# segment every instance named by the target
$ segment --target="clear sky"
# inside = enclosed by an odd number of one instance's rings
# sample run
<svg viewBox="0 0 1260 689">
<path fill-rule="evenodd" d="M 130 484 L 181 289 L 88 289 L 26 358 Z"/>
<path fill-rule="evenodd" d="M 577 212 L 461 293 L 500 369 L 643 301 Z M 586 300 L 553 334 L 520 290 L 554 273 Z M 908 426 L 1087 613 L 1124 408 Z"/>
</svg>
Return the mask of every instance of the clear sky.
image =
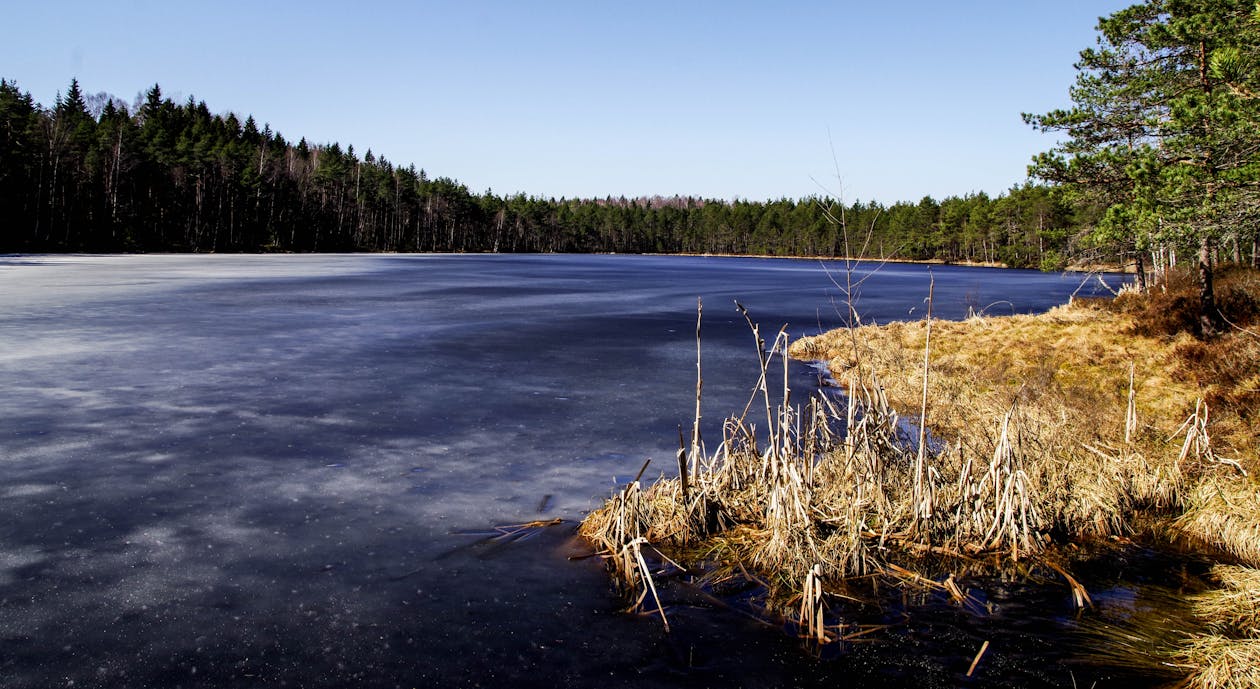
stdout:
<svg viewBox="0 0 1260 689">
<path fill-rule="evenodd" d="M 485 2 L 321 1 L 49 0 L 5 3 L 0 73 L 48 107 L 75 76 L 86 93 L 108 92 L 130 102 L 155 82 L 179 103 L 193 95 L 218 113 L 252 114 L 292 140 L 347 144 L 466 183 L 472 191 L 574 197 L 669 195 L 761 199 L 843 193 L 845 200 L 909 201 L 982 191 L 995 195 L 1023 181 L 1030 156 L 1054 143 L 1021 123 L 1020 114 L 1066 106 L 1077 52 L 1094 43 L 1096 19 L 1132 3 L 1108 0 L 938 2 L 682 2 Z"/>
</svg>

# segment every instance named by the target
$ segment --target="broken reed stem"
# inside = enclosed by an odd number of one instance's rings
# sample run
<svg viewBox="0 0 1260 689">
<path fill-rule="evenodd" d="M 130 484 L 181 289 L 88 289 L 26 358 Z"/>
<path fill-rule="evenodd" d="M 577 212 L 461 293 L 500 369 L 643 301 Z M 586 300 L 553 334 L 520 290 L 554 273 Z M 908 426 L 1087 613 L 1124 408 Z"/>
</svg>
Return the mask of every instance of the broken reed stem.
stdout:
<svg viewBox="0 0 1260 689">
<path fill-rule="evenodd" d="M 986 639 L 973 659 L 973 660 L 966 674 L 967 677 L 971 677 L 973 674 L 981 658 L 987 650 L 990 642 Z"/>
<path fill-rule="evenodd" d="M 776 335 L 771 348 L 765 355 L 763 361 L 764 374 L 762 391 L 767 418 L 767 429 L 770 441 L 769 456 L 772 461 L 772 475 L 777 476 L 781 464 L 780 459 L 784 457 L 785 441 L 783 430 L 783 416 L 779 414 L 779 424 L 775 424 L 775 416 L 772 412 L 772 401 L 769 395 L 768 386 L 768 368 L 772 361 L 773 356 L 779 351 L 779 342 L 788 338 L 785 329 L 781 329 Z M 786 360 L 786 346 L 782 355 Z"/>
<path fill-rule="evenodd" d="M 767 375 L 768 363 L 765 351 L 765 340 L 760 336 L 759 324 L 755 323 L 745 307 L 735 300 L 736 307 L 745 318 L 754 337 L 756 349 L 759 360 L 760 373 L 758 382 L 754 388 L 749 400 L 739 418 L 741 424 L 751 409 L 753 403 L 759 392 L 765 393 L 767 425 L 769 429 L 771 422 L 771 415 L 769 405 L 767 386 Z"/>
<path fill-rule="evenodd" d="M 978 496 L 984 496 L 987 486 L 992 488 L 993 514 L 984 538 L 985 548 L 1000 549 L 1004 544 L 1009 547 L 1012 561 L 1018 561 L 1021 547 L 1028 551 L 1036 548 L 1032 524 L 1037 518 L 1035 505 L 1030 494 L 1029 478 L 1023 468 L 1023 451 L 1021 438 L 1018 430 L 1012 432 L 1012 420 L 1018 407 L 1015 402 L 1003 418 L 1001 430 L 987 474 L 976 489 L 969 492 Z"/>
<path fill-rule="evenodd" d="M 1042 560 L 1045 564 L 1063 577 L 1069 585 L 1072 592 L 1075 605 L 1078 610 L 1088 607 L 1092 609 L 1093 605 L 1092 600 L 1084 586 L 1061 567 L 1048 560 Z"/>
<path fill-rule="evenodd" d="M 646 593 L 650 591 L 664 626 L 665 631 L 669 633 L 669 623 L 655 586 L 648 566 L 642 554 L 642 546 L 648 544 L 647 538 L 639 537 L 626 544 L 626 550 L 633 549 L 633 555 L 639 578 L 645 586 L 644 595 L 640 595 L 635 607 L 639 607 Z"/>
<path fill-rule="evenodd" d="M 641 479 L 652 459 L 646 458 L 644 462 L 633 481 L 636 485 Z"/>
<path fill-rule="evenodd" d="M 954 574 L 950 574 L 942 584 L 948 594 L 953 602 L 959 605 L 965 605 L 968 600 L 968 596 L 958 585 L 954 578 Z"/>
<path fill-rule="evenodd" d="M 1194 413 L 1168 438 L 1168 443 L 1184 432 L 1184 441 L 1176 463 L 1178 467 L 1192 454 L 1198 460 L 1230 466 L 1244 477 L 1248 476 L 1246 469 L 1236 460 L 1217 455 L 1214 450 L 1208 428 L 1209 422 L 1209 407 L 1202 399 L 1197 399 Z"/>
<path fill-rule="evenodd" d="M 820 644 L 825 644 L 830 640 L 826 632 L 824 620 L 824 615 L 822 577 L 822 567 L 816 563 L 810 570 L 805 578 L 799 620 L 800 627 L 805 631 L 802 635 L 815 641 Z"/>
<path fill-rule="evenodd" d="M 787 388 L 787 359 L 790 359 L 787 354 L 787 327 L 785 324 L 779 331 L 779 338 L 775 338 L 775 349 L 779 348 L 779 340 L 782 340 L 782 349 L 779 349 L 779 357 L 784 363 L 784 396 L 781 403 L 784 410 L 785 425 L 786 423 L 787 414 L 791 413 L 791 389 Z"/>
</svg>

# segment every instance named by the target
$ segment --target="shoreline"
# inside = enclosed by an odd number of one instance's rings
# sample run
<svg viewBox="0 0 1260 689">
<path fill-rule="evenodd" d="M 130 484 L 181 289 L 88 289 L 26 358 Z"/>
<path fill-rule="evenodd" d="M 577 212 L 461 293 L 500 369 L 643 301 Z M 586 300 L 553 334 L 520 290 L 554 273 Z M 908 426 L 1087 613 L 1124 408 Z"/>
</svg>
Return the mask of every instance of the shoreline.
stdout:
<svg viewBox="0 0 1260 689">
<path fill-rule="evenodd" d="M 230 252 L 165 251 L 107 252 L 16 252 L 0 252 L 0 257 L 51 256 L 251 256 L 301 256 L 305 255 L 368 256 L 379 255 L 394 256 L 530 255 L 686 257 L 699 258 L 732 258 L 798 260 L 881 264 L 888 263 L 912 265 L 949 266 L 1037 271 L 1037 268 L 1013 268 L 1001 262 L 961 261 L 946 261 L 941 259 L 869 258 L 817 255 L 788 255 L 678 252 L 674 253 L 645 252 L 641 253 L 613 252 L 404 252 L 382 251 L 332 252 L 286 252 L 282 251 Z M 1135 269 L 1130 265 L 1066 266 L 1061 272 L 1074 273 L 1104 273 L 1135 274 Z"/>
<path fill-rule="evenodd" d="M 749 254 L 700 253 L 649 253 L 645 254 L 621 254 L 630 255 L 734 258 L 805 260 L 883 264 L 890 263 L 912 265 L 933 265 L 1000 269 L 1009 270 L 1030 270 L 1040 272 L 1035 268 L 1013 268 L 1002 262 L 960 261 L 947 261 L 940 259 L 864 258 L 816 255 L 798 256 Z M 1133 266 L 1111 265 L 1066 266 L 1061 272 L 1076 273 L 1107 273 L 1136 274 Z"/>
</svg>

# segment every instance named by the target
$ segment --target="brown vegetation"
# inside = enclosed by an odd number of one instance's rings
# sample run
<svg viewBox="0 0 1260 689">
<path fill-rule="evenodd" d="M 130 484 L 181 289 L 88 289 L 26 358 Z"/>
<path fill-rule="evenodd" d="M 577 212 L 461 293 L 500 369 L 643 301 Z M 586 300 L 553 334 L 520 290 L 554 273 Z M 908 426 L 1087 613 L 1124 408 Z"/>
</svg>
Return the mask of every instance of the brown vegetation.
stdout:
<svg viewBox="0 0 1260 689">
<path fill-rule="evenodd" d="M 1088 593 L 1071 575 L 1067 544 L 1127 534 L 1139 513 L 1159 515 L 1181 533 L 1236 556 L 1243 565 L 1260 566 L 1260 464 L 1255 427 L 1260 340 L 1254 333 L 1260 284 L 1254 272 L 1238 270 L 1221 275 L 1222 308 L 1235 330 L 1209 341 L 1195 338 L 1193 286 L 1174 275 L 1145 295 L 1126 293 L 1111 302 L 1076 303 L 1041 315 L 864 326 L 796 340 L 789 351 L 796 358 L 826 361 L 849 395 L 845 409 L 819 397 L 802 410 L 776 403 L 788 394 L 770 395 L 772 358 L 764 355 L 758 384 L 760 436 L 748 412 L 727 422 L 723 441 L 712 454 L 680 442 L 680 478 L 663 478 L 642 491 L 636 481 L 585 520 L 581 531 L 612 559 L 623 583 L 644 597 L 654 590 L 642 552 L 649 547 L 682 563 L 705 562 L 711 582 L 736 577 L 765 584 L 776 613 L 798 620 L 802 634 L 822 642 L 839 637 L 822 622 L 822 591 L 839 591 L 850 578 L 866 574 L 949 591 L 955 573 L 1020 565 L 1064 578 L 1081 606 L 1089 605 Z M 1255 686 L 1222 680 L 1255 658 L 1260 634 L 1251 616 L 1187 638 L 1177 647 L 1149 651 L 1193 674 L 1192 684 L 1203 687 Z M 1256 578 L 1231 574 L 1219 595 L 1256 601 Z M 1209 625 L 1234 603 L 1212 603 L 1212 593 L 1202 600 L 1199 613 Z M 787 335 L 780 332 L 770 353 L 788 351 Z M 916 432 L 924 419 L 931 436 Z"/>
</svg>

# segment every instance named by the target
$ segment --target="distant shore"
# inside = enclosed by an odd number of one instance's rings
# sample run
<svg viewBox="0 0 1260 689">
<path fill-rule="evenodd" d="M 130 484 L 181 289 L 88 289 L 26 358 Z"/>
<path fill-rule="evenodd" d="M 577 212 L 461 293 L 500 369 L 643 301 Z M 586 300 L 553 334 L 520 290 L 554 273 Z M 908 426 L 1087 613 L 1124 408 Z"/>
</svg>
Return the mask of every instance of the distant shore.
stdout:
<svg viewBox="0 0 1260 689">
<path fill-rule="evenodd" d="M 708 257 L 741 258 L 778 259 L 863 262 L 868 263 L 887 263 L 929 265 L 945 265 L 965 267 L 977 267 L 1011 269 L 1006 263 L 997 262 L 965 261 L 947 261 L 940 259 L 913 259 L 889 257 L 879 258 L 872 257 L 866 258 L 814 255 L 810 256 L 753 254 L 696 253 L 650 253 L 639 255 L 669 256 Z M 1135 273 L 1133 265 L 1110 265 L 1088 264 L 1068 266 L 1062 272 L 1077 272 L 1086 273 L 1097 272 L 1120 273 Z"/>
<path fill-rule="evenodd" d="M 551 253 L 559 253 L 565 255 L 621 255 L 771 259 L 829 261 L 833 262 L 846 261 L 870 263 L 886 263 L 924 265 L 933 265 L 1011 269 L 1009 265 L 999 262 L 961 261 L 947 261 L 940 259 L 913 259 L 889 257 L 879 258 L 854 258 L 841 256 L 705 253 L 557 252 L 515 252 L 522 255 L 545 255 Z M 1 252 L 0 256 L 63 255 L 194 255 L 237 256 L 314 255 L 325 254 L 348 255 L 489 255 L 501 253 L 509 254 L 514 252 L 405 252 L 381 251 L 327 252 L 260 251 L 252 252 L 221 252 L 169 251 L 103 252 Z M 1089 264 L 1063 267 L 1063 272 L 1093 273 L 1098 272 L 1131 274 L 1135 272 L 1133 266 Z M 1034 268 L 1022 268 L 1026 270 L 1037 270 Z"/>
</svg>

